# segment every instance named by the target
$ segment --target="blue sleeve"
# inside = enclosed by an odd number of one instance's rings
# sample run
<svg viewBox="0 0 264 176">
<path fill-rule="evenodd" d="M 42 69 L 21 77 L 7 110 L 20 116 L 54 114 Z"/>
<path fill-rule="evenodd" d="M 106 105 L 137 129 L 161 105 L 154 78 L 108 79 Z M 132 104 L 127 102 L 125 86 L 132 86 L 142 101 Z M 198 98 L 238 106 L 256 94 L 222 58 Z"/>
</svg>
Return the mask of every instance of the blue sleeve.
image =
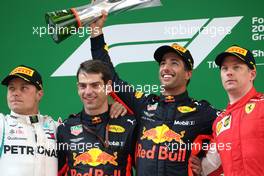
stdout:
<svg viewBox="0 0 264 176">
<path fill-rule="evenodd" d="M 103 34 L 94 38 L 91 38 L 91 50 L 93 59 L 102 61 L 108 65 L 110 69 L 112 74 L 113 87 L 114 89 L 117 85 L 119 87 L 121 91 L 115 92 L 128 106 L 132 109 L 136 116 L 138 116 L 144 107 L 147 103 L 147 99 L 148 99 L 143 92 L 138 92 L 134 90 L 132 86 L 131 86 L 126 82 L 120 79 L 117 73 L 116 72 L 114 67 L 111 61 L 111 59 L 108 53 L 108 48 L 105 42 Z"/>
</svg>

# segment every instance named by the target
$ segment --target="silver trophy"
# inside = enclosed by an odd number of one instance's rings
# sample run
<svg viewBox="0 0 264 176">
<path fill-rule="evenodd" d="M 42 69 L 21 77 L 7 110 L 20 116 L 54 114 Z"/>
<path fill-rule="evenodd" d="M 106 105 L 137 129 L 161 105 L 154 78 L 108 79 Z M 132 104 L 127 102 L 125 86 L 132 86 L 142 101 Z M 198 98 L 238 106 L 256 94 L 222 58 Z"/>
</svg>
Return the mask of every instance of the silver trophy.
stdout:
<svg viewBox="0 0 264 176">
<path fill-rule="evenodd" d="M 123 11 L 136 9 L 156 6 L 160 6 L 160 0 L 98 0 L 90 4 L 66 10 L 62 10 L 51 12 L 46 13 L 45 17 L 49 27 L 53 39 L 57 43 L 58 43 L 69 37 L 72 33 L 71 31 L 81 27 L 86 27 L 100 17 L 103 9 L 109 14 Z"/>
</svg>

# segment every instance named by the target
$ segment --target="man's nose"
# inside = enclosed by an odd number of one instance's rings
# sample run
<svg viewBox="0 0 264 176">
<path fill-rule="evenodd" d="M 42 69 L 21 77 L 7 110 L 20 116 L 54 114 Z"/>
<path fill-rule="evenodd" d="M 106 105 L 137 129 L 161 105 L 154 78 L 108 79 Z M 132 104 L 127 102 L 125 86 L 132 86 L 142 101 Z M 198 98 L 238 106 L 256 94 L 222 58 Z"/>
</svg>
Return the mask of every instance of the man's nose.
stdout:
<svg viewBox="0 0 264 176">
<path fill-rule="evenodd" d="M 228 76 L 232 76 L 233 74 L 233 70 L 229 68 L 228 68 L 226 72 L 227 77 Z"/>
<path fill-rule="evenodd" d="M 21 94 L 21 91 L 20 90 L 16 88 L 16 89 L 13 90 L 12 93 L 13 96 L 17 96 Z"/>
<path fill-rule="evenodd" d="M 163 71 L 168 72 L 170 68 L 170 64 L 167 63 L 163 65 L 162 70 Z"/>
<path fill-rule="evenodd" d="M 86 94 L 88 95 L 91 94 L 93 91 L 92 87 L 88 85 L 88 87 L 87 85 L 84 91 L 85 93 Z"/>
</svg>

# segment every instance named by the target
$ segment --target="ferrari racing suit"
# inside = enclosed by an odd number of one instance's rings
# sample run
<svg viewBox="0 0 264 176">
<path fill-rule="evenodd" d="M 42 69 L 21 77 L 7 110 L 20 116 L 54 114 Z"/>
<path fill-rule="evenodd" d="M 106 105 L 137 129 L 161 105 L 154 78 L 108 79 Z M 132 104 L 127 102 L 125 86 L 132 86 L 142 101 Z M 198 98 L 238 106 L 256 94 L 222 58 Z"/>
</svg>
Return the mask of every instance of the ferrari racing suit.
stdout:
<svg viewBox="0 0 264 176">
<path fill-rule="evenodd" d="M 225 112 L 221 113 L 214 123 L 213 127 L 214 133 L 214 137 L 216 144 L 216 148 L 220 156 L 220 158 L 216 152 L 208 152 L 207 156 L 202 160 L 203 172 L 207 175 L 213 175 L 222 162 L 223 171 L 225 176 L 257 176 L 264 175 L 264 152 L 262 151 L 264 147 L 264 114 L 263 110 L 264 106 L 264 94 L 256 92 L 255 88 L 253 86 L 250 91 L 243 97 L 232 105 L 228 105 Z"/>
</svg>

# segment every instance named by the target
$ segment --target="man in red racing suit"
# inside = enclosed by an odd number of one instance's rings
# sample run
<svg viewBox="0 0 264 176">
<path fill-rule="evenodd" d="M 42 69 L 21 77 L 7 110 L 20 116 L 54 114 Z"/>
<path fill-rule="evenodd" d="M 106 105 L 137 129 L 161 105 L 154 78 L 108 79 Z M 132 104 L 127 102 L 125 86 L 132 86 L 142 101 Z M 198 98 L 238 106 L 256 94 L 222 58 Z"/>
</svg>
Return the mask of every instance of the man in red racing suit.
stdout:
<svg viewBox="0 0 264 176">
<path fill-rule="evenodd" d="M 264 152 L 262 151 L 264 147 L 264 115 L 263 111 L 264 105 L 264 95 L 257 92 L 253 85 L 253 82 L 256 76 L 256 67 L 255 60 L 252 54 L 249 50 L 236 46 L 232 46 L 216 57 L 216 64 L 220 66 L 221 72 L 221 77 L 223 86 L 227 93 L 230 101 L 226 109 L 216 120 L 213 125 L 214 137 L 216 144 L 216 148 L 218 152 L 209 151 L 206 158 L 203 159 L 202 166 L 204 175 L 214 175 L 222 162 L 222 165 L 225 176 L 257 176 L 264 175 Z"/>
</svg>

